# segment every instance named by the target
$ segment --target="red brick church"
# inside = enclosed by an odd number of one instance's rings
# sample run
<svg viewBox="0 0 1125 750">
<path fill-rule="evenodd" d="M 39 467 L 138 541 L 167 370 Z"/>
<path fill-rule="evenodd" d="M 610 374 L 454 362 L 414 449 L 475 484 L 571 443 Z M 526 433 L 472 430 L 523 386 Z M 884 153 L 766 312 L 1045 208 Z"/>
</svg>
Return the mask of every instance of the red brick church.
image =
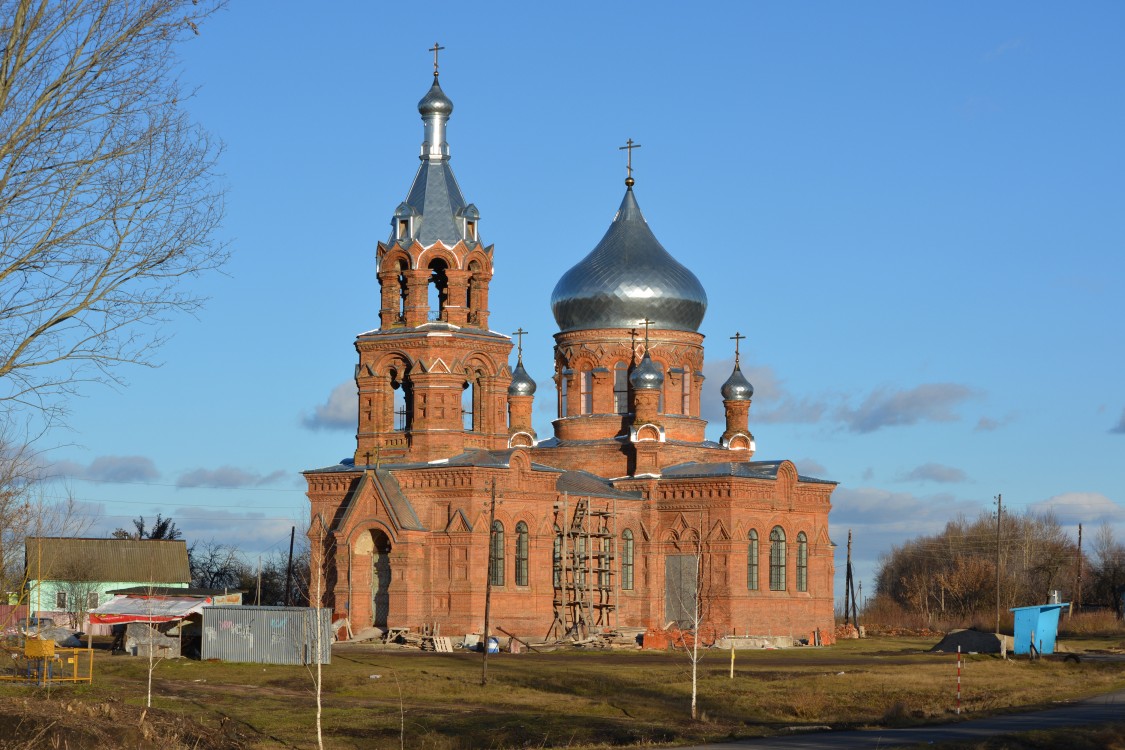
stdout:
<svg viewBox="0 0 1125 750">
<path fill-rule="evenodd" d="M 378 244 L 379 326 L 357 337 L 358 426 L 353 460 L 307 472 L 313 571 L 323 565 L 323 605 L 348 615 L 352 628 L 440 626 L 442 634 L 482 631 L 487 590 L 491 590 L 491 622 L 510 632 L 536 637 L 587 634 L 615 626 L 663 627 L 674 621 L 689 626 L 697 615 L 718 634 L 810 637 L 818 630 L 826 643 L 833 632 L 833 549 L 827 526 L 834 482 L 802 476 L 791 461 L 754 461 L 755 441 L 748 424 L 753 389 L 737 363 L 721 389 L 727 424 L 719 442 L 708 441 L 700 411 L 704 349 L 700 332 L 707 297 L 698 279 L 661 246 L 642 215 L 629 177 L 619 211 L 599 244 L 559 279 L 550 301 L 557 323 L 554 382 L 558 409 L 553 436 L 542 440 L 531 424 L 536 385 L 523 365 L 521 349 L 512 365 L 513 338 L 489 329 L 489 286 L 497 257 L 481 239 L 479 211 L 465 200 L 451 170 L 446 128 L 454 106 L 439 85 L 436 65 L 433 84 L 418 106 L 425 127 L 420 166 L 406 199 L 394 210 L 390 238 Z"/>
</svg>

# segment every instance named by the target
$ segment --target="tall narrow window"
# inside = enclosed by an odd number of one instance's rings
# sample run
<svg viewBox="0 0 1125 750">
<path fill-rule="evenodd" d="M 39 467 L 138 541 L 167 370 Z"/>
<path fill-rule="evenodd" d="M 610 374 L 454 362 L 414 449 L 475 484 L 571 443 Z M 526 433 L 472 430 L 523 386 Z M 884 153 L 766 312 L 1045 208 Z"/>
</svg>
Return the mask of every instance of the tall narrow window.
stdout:
<svg viewBox="0 0 1125 750">
<path fill-rule="evenodd" d="M 808 591 L 807 569 L 808 565 L 808 551 L 807 538 L 805 532 L 800 532 L 797 537 L 797 559 L 796 563 L 797 589 L 800 593 Z"/>
<path fill-rule="evenodd" d="M 748 589 L 755 591 L 759 589 L 759 540 L 757 531 L 752 528 L 749 532 L 747 569 L 747 579 Z"/>
<path fill-rule="evenodd" d="M 490 545 L 489 568 L 489 579 L 491 584 L 495 586 L 504 586 L 504 528 L 502 523 L 497 520 L 492 525 Z"/>
<path fill-rule="evenodd" d="M 682 384 L 682 404 L 681 413 L 686 416 L 691 416 L 691 390 L 692 374 L 690 369 L 686 367 L 684 369 Z"/>
<path fill-rule="evenodd" d="M 391 388 L 393 393 L 392 402 L 395 431 L 404 431 L 409 428 L 410 416 L 410 400 L 409 383 L 395 370 L 391 368 L 390 373 Z"/>
<path fill-rule="evenodd" d="M 615 365 L 614 372 L 614 411 L 620 414 L 624 414 L 628 412 L 628 367 L 626 362 L 619 362 Z"/>
<path fill-rule="evenodd" d="M 625 590 L 634 590 L 634 539 L 633 532 L 629 529 L 625 529 L 622 535 L 622 561 L 621 565 L 622 577 L 622 588 Z"/>
<path fill-rule="evenodd" d="M 405 310 L 408 286 L 405 271 L 407 267 L 404 261 L 399 260 L 398 263 L 398 277 L 397 281 L 399 286 L 398 315 L 398 321 L 402 322 L 405 318 Z"/>
<path fill-rule="evenodd" d="M 65 610 L 67 607 L 67 591 L 56 591 L 56 610 Z"/>
<path fill-rule="evenodd" d="M 428 289 L 429 320 L 441 320 L 447 300 L 448 281 L 447 274 L 448 264 L 440 258 L 432 261 L 429 265 L 431 273 Z"/>
<path fill-rule="evenodd" d="M 658 391 L 658 399 L 657 412 L 661 414 L 665 413 L 665 389 L 661 387 Z M 664 366 L 660 363 L 655 363 L 661 373 L 666 385 L 668 380 L 664 376 Z"/>
<path fill-rule="evenodd" d="M 784 531 L 778 526 L 773 529 L 770 534 L 770 589 L 776 591 L 784 591 L 786 587 L 785 575 L 786 555 L 786 543 Z"/>
<path fill-rule="evenodd" d="M 581 408 L 581 414 L 591 414 L 593 411 L 593 377 L 592 372 L 588 370 L 581 371 L 580 384 Z"/>
<path fill-rule="evenodd" d="M 562 548 L 562 535 L 559 527 L 555 525 L 554 530 L 553 559 L 553 584 L 555 588 L 561 588 L 562 584 L 563 561 Z"/>
<path fill-rule="evenodd" d="M 568 402 L 569 380 L 567 372 L 563 371 L 560 376 L 559 385 L 559 404 L 558 415 L 560 418 L 568 416 Z"/>
<path fill-rule="evenodd" d="M 601 531 L 603 535 L 601 542 L 601 553 L 596 559 L 596 564 L 598 571 L 598 585 L 603 588 L 611 586 L 612 544 L 608 529 L 604 528 Z"/>
<path fill-rule="evenodd" d="M 477 399 L 477 381 L 473 378 L 463 384 L 461 404 L 463 427 L 464 431 L 473 431 L 475 428 L 475 413 L 474 406 Z"/>
<path fill-rule="evenodd" d="M 516 525 L 516 557 L 515 584 L 518 586 L 527 586 L 529 577 L 528 570 L 529 544 L 529 537 L 527 524 L 521 521 Z"/>
</svg>

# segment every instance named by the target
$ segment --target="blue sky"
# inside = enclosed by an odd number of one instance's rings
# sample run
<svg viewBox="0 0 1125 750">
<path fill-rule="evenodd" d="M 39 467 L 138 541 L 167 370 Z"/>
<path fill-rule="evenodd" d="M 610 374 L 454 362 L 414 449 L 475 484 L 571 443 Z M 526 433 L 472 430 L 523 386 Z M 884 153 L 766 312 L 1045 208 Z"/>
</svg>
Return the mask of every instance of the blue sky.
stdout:
<svg viewBox="0 0 1125 750">
<path fill-rule="evenodd" d="M 308 3 L 236 2 L 183 47 L 183 81 L 198 88 L 190 113 L 227 145 L 220 164 L 230 191 L 223 235 L 234 253 L 226 273 L 194 282 L 211 300 L 198 317 L 173 320 L 161 368 L 127 370 L 128 387 L 86 389 L 47 456 L 68 479 L 48 492 L 72 492 L 105 532 L 137 515 L 171 514 L 189 538 L 235 543 L 249 556 L 285 546 L 290 526 L 308 524 L 300 470 L 328 465 L 352 453 L 354 431 L 337 417 L 355 362 L 354 335 L 379 324 L 374 252 L 414 175 L 422 130 L 415 105 L 429 87 L 433 41 L 443 44 L 441 84 L 456 106 L 448 128 L 453 166 L 466 198 L 481 209 L 481 238 L 496 246 L 496 275 L 491 288 L 492 328 L 507 333 L 525 327 L 525 365 L 540 382 L 535 427 L 550 436 L 553 320 L 547 303 L 555 281 L 599 241 L 622 198 L 625 139 L 643 144 L 634 156 L 637 198 L 658 239 L 702 280 L 710 301 L 704 324 L 712 438 L 722 430 L 717 390 L 733 363 L 731 335 L 741 330 L 746 371 L 757 390 L 750 416 L 762 459 L 791 458 L 802 472 L 840 481 L 831 518 L 841 581 L 847 529 L 854 530 L 858 576 L 870 591 L 875 561 L 892 543 L 939 529 L 959 512 L 975 517 L 1000 492 L 1011 508 L 1053 509 L 1068 526 L 1109 522 L 1125 537 L 1125 318 L 1120 309 L 1125 223 L 1125 7 L 1119 3 L 740 3 L 479 3 Z"/>
</svg>

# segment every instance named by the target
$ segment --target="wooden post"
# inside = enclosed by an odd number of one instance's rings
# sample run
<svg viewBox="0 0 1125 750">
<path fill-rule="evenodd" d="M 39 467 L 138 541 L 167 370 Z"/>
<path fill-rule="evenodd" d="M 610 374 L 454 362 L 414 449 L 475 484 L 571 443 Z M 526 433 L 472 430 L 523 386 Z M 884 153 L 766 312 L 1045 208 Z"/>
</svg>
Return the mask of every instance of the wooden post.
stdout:
<svg viewBox="0 0 1125 750">
<path fill-rule="evenodd" d="M 1002 497 L 999 493 L 996 498 L 997 506 L 997 524 L 996 547 L 996 630 L 998 637 L 1000 634 L 1000 582 L 1001 578 L 1000 569 L 1001 529 Z"/>
<path fill-rule="evenodd" d="M 481 686 L 487 685 L 487 665 L 489 641 L 490 613 L 490 603 L 492 584 L 492 565 L 493 525 L 495 521 L 496 494 L 495 479 L 491 480 L 489 511 L 489 520 L 487 532 L 487 548 L 488 562 L 486 566 L 487 575 L 484 616 L 482 654 L 483 652 Z"/>
</svg>

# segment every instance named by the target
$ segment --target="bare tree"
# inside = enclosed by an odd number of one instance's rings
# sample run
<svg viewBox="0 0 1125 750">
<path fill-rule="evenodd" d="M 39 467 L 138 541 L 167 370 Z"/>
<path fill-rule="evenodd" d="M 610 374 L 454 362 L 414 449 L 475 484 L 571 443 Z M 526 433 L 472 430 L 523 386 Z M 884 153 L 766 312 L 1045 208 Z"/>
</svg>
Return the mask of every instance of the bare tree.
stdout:
<svg viewBox="0 0 1125 750">
<path fill-rule="evenodd" d="M 164 340 L 159 326 L 174 312 L 197 310 L 201 298 L 184 288 L 184 279 L 218 268 L 226 259 L 226 249 L 213 238 L 224 211 L 224 195 L 214 171 L 220 146 L 189 119 L 182 102 L 191 95 L 181 90 L 175 76 L 175 49 L 223 0 L 137 0 L 129 3 L 118 0 L 3 0 L 0 4 L 0 310 L 0 401 L 52 414 L 62 410 L 62 398 L 87 380 L 118 382 L 117 366 L 124 363 L 152 364 L 153 349 Z"/>
<path fill-rule="evenodd" d="M 238 551 L 233 545 L 218 543 L 213 540 L 207 542 L 192 544 L 188 551 L 193 586 L 209 589 L 236 588 L 240 586 L 246 566 L 239 556 Z"/>
<path fill-rule="evenodd" d="M 119 527 L 112 532 L 111 536 L 116 539 L 127 539 L 140 540 L 144 539 L 155 540 L 176 540 L 182 538 L 182 534 L 171 517 L 165 518 L 159 512 L 157 518 L 150 529 L 147 525 L 143 515 L 133 520 L 135 531 L 131 532 L 126 529 Z"/>
</svg>

